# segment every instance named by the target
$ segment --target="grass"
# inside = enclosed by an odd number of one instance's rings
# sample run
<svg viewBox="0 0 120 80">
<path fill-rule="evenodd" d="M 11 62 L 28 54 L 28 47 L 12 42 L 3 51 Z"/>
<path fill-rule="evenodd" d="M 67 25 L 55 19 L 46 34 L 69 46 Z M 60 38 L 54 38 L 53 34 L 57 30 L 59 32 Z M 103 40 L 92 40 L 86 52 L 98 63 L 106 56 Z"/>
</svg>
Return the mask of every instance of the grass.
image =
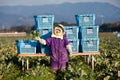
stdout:
<svg viewBox="0 0 120 80">
<path fill-rule="evenodd" d="M 47 57 L 36 57 L 30 58 L 29 56 L 30 64 L 30 69 L 28 70 L 22 71 L 21 66 L 21 57 L 20 59 L 17 55 L 16 42 L 15 42 L 16 40 L 25 39 L 29 39 L 29 36 L 23 37 L 1 37 L 0 40 L 0 80 L 63 80 L 61 79 L 70 80 L 102 80 L 108 77 L 110 78 L 107 80 L 115 80 L 119 79 L 117 76 L 117 71 L 120 70 L 120 53 L 119 55 L 120 50 L 119 45 L 120 47 L 120 38 L 118 38 L 112 33 L 99 33 L 100 43 L 99 48 L 100 46 L 100 51 L 101 55 L 97 56 L 95 56 L 95 71 L 92 71 L 90 66 L 84 62 L 84 61 L 83 57 L 79 56 L 69 58 L 67 69 L 63 71 L 60 71 L 58 75 L 54 74 L 51 69 L 49 63 L 49 58 Z"/>
</svg>

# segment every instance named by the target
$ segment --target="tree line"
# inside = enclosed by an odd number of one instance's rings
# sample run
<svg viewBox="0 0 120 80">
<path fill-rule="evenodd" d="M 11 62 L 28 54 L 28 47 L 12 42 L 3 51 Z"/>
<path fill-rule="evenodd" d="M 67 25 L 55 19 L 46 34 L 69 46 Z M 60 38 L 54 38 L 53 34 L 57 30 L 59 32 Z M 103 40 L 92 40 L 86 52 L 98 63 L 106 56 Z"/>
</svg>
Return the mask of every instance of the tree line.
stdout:
<svg viewBox="0 0 120 80">
<path fill-rule="evenodd" d="M 114 31 L 120 32 L 120 22 L 115 22 L 111 23 L 105 23 L 101 25 L 100 26 L 100 30 L 99 28 L 100 32 L 114 32 L 116 32 Z"/>
<path fill-rule="evenodd" d="M 120 22 L 115 22 L 111 23 L 105 23 L 101 25 L 99 25 L 99 31 L 102 32 L 116 32 L 114 31 L 120 32 Z M 34 30 L 35 25 L 31 26 L 22 25 L 20 26 L 12 26 L 8 29 L 1 29 L 0 32 L 27 32 L 28 33 L 32 30 Z M 61 25 L 62 24 L 65 26 L 76 26 L 76 24 L 74 23 L 69 24 L 66 22 L 60 22 Z M 54 25 L 59 24 L 59 23 L 54 23 Z"/>
</svg>

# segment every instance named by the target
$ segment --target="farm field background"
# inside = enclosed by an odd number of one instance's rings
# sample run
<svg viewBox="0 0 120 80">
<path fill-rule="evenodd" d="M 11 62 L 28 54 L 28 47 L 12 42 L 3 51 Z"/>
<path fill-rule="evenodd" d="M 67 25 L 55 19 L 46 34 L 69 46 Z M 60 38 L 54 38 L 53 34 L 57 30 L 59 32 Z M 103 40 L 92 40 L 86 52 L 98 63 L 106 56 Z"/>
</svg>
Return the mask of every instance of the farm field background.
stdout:
<svg viewBox="0 0 120 80">
<path fill-rule="evenodd" d="M 84 62 L 84 58 L 81 56 L 70 57 L 69 60 L 67 67 L 67 69 L 63 71 L 60 71 L 58 75 L 55 75 L 50 68 L 49 63 L 49 57 L 32 57 L 34 58 L 29 57 L 30 63 L 30 69 L 28 70 L 22 71 L 21 66 L 21 58 L 17 56 L 16 42 L 15 42 L 16 40 L 25 39 L 30 39 L 29 36 L 30 35 L 19 37 L 15 36 L 11 37 L 0 37 L 0 80 L 119 80 L 118 74 L 117 74 L 120 69 L 120 38 L 118 38 L 112 33 L 99 33 L 100 43 L 99 47 L 100 55 L 96 55 L 94 59 L 95 59 L 95 67 L 94 71 L 92 71 L 91 66 Z"/>
</svg>

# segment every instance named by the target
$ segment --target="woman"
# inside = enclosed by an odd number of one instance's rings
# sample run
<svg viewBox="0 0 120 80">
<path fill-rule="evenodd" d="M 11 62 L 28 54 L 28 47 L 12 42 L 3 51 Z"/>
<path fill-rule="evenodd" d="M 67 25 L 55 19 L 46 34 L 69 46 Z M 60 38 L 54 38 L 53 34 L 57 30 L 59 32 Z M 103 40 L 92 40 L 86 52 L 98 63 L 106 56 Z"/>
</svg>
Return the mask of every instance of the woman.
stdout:
<svg viewBox="0 0 120 80">
<path fill-rule="evenodd" d="M 51 51 L 50 54 L 50 63 L 51 67 L 53 70 L 53 71 L 57 72 L 55 71 L 61 70 L 66 68 L 66 64 L 68 61 L 68 51 L 71 56 L 72 52 L 72 51 L 70 43 L 67 38 L 65 34 L 64 28 L 63 25 L 59 24 L 56 26 L 54 26 L 51 37 L 50 37 L 46 39 L 45 40 L 40 38 L 35 38 L 38 40 L 39 40 L 40 43 L 44 45 L 50 46 Z"/>
</svg>

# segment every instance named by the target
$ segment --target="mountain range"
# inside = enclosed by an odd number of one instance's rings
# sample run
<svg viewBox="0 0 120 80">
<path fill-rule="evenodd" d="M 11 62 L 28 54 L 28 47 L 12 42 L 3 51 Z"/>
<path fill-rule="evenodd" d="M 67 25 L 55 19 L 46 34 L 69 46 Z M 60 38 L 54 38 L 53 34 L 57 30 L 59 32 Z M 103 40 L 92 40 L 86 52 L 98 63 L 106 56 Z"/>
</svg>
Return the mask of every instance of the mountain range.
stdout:
<svg viewBox="0 0 120 80">
<path fill-rule="evenodd" d="M 53 22 L 61 22 L 63 21 L 69 23 L 76 23 L 75 16 L 75 15 L 80 14 L 95 14 L 96 16 L 96 25 L 100 25 L 100 24 L 104 23 L 119 22 L 120 20 L 120 8 L 116 7 L 115 6 L 108 3 L 88 2 L 90 3 L 69 3 L 55 4 L 47 5 L 27 6 L 0 6 L 0 28 L 4 28 L 18 25 L 34 25 L 34 17 L 32 16 L 39 15 L 47 15 L 51 14 L 55 16 L 55 21 Z"/>
</svg>

